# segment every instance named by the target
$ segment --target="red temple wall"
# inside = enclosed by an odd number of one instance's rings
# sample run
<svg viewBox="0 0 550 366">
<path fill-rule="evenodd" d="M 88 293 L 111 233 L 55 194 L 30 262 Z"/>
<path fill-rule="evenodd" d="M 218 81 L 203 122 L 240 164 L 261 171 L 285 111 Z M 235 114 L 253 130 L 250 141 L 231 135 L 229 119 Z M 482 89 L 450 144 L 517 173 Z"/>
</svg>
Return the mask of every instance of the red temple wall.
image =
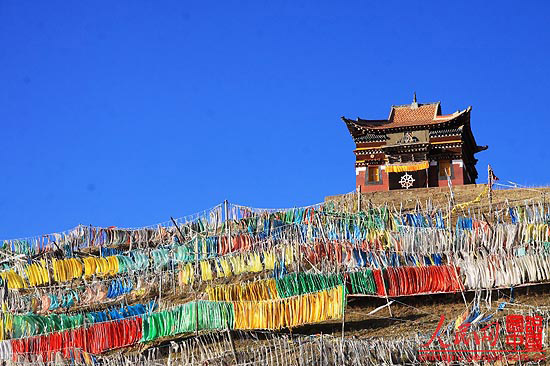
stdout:
<svg viewBox="0 0 550 366">
<path fill-rule="evenodd" d="M 356 188 L 361 186 L 361 192 L 389 191 L 389 186 L 388 177 L 386 171 L 382 168 L 380 172 L 382 180 L 381 184 L 366 184 L 366 168 L 356 168 Z"/>
<path fill-rule="evenodd" d="M 356 167 L 356 188 L 361 187 L 361 192 L 389 191 L 389 186 L 388 175 L 385 169 L 381 169 L 380 174 L 383 181 L 379 184 L 366 184 L 366 177 L 365 177 L 367 170 L 365 167 Z M 452 177 L 451 181 L 453 186 L 465 184 L 464 168 L 461 160 L 453 160 L 452 167 Z M 429 187 L 446 187 L 448 184 L 446 179 L 439 179 L 439 170 L 437 165 L 430 165 L 428 172 L 428 181 Z"/>
<path fill-rule="evenodd" d="M 451 181 L 453 185 L 453 186 L 458 185 L 464 185 L 464 169 L 463 164 L 461 160 L 453 160 L 452 167 L 452 177 Z M 447 179 L 439 180 L 438 174 L 438 170 L 436 168 L 436 176 L 438 179 L 438 185 L 436 185 L 440 187 L 444 187 L 448 186 Z"/>
</svg>

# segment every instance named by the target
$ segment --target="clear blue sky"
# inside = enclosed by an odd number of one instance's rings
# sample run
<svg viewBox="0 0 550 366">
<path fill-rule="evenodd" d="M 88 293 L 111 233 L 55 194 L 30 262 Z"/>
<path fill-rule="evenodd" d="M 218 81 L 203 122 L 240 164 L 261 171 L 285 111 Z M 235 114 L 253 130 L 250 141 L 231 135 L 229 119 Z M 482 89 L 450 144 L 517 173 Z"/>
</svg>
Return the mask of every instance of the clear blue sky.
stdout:
<svg viewBox="0 0 550 366">
<path fill-rule="evenodd" d="M 128 226 L 149 225 L 210 207 L 224 200 L 259 207 L 285 207 L 319 202 L 325 196 L 355 190 L 353 142 L 339 116 L 386 119 L 391 104 L 409 103 L 416 89 L 419 102 L 441 101 L 444 114 L 472 105 L 472 127 L 479 145 L 489 144 L 489 150 L 478 154 L 481 183 L 486 180 L 486 163 L 491 163 L 500 179 L 532 185 L 550 184 L 548 138 L 550 130 L 546 107 L 550 100 L 550 1 L 448 2 L 434 1 L 286 2 L 82 1 L 5 1 L 0 2 L 0 113 L 1 131 L 0 239 L 54 232 L 82 224 Z"/>
</svg>

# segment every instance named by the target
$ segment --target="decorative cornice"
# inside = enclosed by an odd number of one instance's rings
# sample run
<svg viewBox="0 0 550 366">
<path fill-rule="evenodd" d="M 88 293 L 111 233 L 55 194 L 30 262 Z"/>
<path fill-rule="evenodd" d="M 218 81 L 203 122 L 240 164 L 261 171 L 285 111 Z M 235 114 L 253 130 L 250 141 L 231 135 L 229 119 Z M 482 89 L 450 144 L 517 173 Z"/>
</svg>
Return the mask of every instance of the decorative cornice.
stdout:
<svg viewBox="0 0 550 366">
<path fill-rule="evenodd" d="M 360 150 L 356 150 L 355 152 L 357 155 L 378 154 L 384 153 L 385 152 L 381 149 L 377 148 L 377 149 Z"/>
<path fill-rule="evenodd" d="M 382 142 L 388 140 L 388 139 L 387 135 L 383 134 L 377 134 L 367 133 L 367 134 L 354 138 L 354 142 L 356 143 L 373 142 Z"/>
<path fill-rule="evenodd" d="M 429 133 L 430 138 L 444 137 L 453 136 L 460 136 L 462 133 L 462 126 L 458 128 L 439 129 L 437 130 L 431 130 Z"/>
</svg>

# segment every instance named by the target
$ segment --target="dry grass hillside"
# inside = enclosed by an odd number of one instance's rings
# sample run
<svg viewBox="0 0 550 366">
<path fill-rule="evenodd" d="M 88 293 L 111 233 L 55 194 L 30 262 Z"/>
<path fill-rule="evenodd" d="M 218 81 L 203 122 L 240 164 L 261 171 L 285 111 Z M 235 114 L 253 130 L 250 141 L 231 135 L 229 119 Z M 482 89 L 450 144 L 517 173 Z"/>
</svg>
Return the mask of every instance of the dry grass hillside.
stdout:
<svg viewBox="0 0 550 366">
<path fill-rule="evenodd" d="M 425 209 L 430 207 L 447 209 L 449 205 L 450 191 L 448 187 L 435 187 L 433 188 L 423 188 L 378 192 L 360 193 L 350 193 L 325 197 L 325 202 L 332 202 L 336 209 L 351 212 L 356 212 L 359 205 L 362 211 L 371 206 L 379 206 L 387 204 L 391 207 L 405 211 L 413 210 L 418 207 Z M 550 187 L 535 187 L 531 188 L 494 189 L 492 195 L 492 205 L 495 210 L 522 203 L 526 201 L 531 203 L 545 201 L 550 198 Z M 485 184 L 470 185 L 453 187 L 454 199 L 454 204 L 470 203 L 467 208 L 487 213 L 490 204 Z M 479 197 L 479 201 L 475 200 Z"/>
</svg>

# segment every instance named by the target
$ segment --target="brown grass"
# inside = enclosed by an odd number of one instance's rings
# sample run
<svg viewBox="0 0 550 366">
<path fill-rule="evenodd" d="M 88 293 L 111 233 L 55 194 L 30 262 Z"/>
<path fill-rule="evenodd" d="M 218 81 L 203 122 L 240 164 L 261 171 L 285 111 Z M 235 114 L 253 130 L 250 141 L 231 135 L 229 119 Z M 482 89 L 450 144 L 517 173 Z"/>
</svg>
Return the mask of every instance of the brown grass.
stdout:
<svg viewBox="0 0 550 366">
<path fill-rule="evenodd" d="M 415 189 L 362 193 L 359 199 L 359 194 L 354 192 L 345 194 L 328 196 L 324 199 L 326 203 L 332 203 L 337 210 L 348 212 L 356 212 L 360 201 L 360 210 L 365 210 L 371 207 L 378 207 L 386 205 L 390 208 L 406 212 L 420 208 L 424 210 L 428 208 L 438 208 L 447 212 L 449 207 L 450 191 L 449 187 L 434 187 L 432 188 L 419 188 Z M 488 214 L 490 204 L 494 209 L 501 210 L 509 206 L 514 206 L 518 204 L 546 201 L 550 191 L 550 187 L 502 189 L 493 189 L 491 203 L 487 194 L 483 194 L 486 184 L 478 184 L 453 187 L 454 199 L 454 204 L 470 203 L 467 208 L 457 211 L 453 214 L 468 215 L 467 209 L 471 212 Z M 472 203 L 480 194 L 480 202 Z"/>
</svg>

